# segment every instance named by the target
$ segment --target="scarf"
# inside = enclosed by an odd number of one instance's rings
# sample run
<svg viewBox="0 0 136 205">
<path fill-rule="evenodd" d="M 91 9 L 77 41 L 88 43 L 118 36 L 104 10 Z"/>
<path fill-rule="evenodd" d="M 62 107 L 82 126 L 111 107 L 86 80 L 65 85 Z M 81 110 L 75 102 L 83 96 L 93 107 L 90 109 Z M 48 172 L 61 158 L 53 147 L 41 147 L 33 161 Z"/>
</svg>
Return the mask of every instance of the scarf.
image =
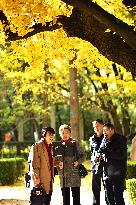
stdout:
<svg viewBox="0 0 136 205">
<path fill-rule="evenodd" d="M 48 153 L 49 160 L 51 175 L 51 179 L 53 179 L 53 162 L 52 151 L 51 153 L 52 149 L 52 145 L 50 144 L 48 145 L 45 139 L 44 142 L 46 149 Z"/>
<path fill-rule="evenodd" d="M 66 139 L 61 138 L 61 140 L 59 141 L 64 142 L 71 142 L 72 140 L 72 138 Z"/>
</svg>

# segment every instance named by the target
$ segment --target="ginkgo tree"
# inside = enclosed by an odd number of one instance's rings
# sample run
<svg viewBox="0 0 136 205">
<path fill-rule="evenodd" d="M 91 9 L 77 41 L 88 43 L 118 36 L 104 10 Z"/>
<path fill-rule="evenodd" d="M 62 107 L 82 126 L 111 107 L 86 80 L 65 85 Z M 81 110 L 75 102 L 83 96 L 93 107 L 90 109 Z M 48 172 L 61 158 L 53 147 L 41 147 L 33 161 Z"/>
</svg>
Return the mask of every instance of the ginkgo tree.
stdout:
<svg viewBox="0 0 136 205">
<path fill-rule="evenodd" d="M 133 9 L 127 9 L 122 3 L 107 1 L 94 3 L 88 0 L 70 1 L 64 1 L 67 3 L 57 0 L 53 1 L 35 0 L 36 1 L 28 0 L 14 0 L 8 1 L 0 0 L 0 25 L 1 31 L 0 35 L 1 53 L 1 66 L 6 74 L 6 79 L 11 81 L 14 86 L 17 97 L 15 98 L 17 103 L 21 105 L 24 103 L 22 97 L 31 93 L 33 94 L 33 99 L 30 106 L 36 105 L 35 101 L 37 101 L 37 110 L 41 112 L 42 117 L 48 111 L 48 107 L 52 102 L 61 101 L 66 102 L 69 97 L 70 93 L 64 94 L 63 90 L 69 90 L 69 68 L 76 68 L 79 74 L 83 72 L 85 67 L 94 72 L 97 68 L 101 69 L 108 70 L 112 63 L 109 59 L 122 65 L 134 74 L 135 74 L 135 34 L 134 29 L 130 26 L 134 26 L 134 16 L 130 11 Z M 124 82 L 129 87 L 136 83 Z M 70 63 L 76 52 L 77 57 Z M 44 109 L 40 111 L 41 105 L 45 105 Z M 106 80 L 103 76 L 97 80 Z M 38 96 L 42 96 L 38 102 Z M 101 5 L 101 9 L 99 8 L 97 4 Z M 113 15 L 117 17 L 115 19 Z M 109 23 L 107 22 L 109 18 Z"/>
<path fill-rule="evenodd" d="M 73 53 L 70 46 L 70 55 L 67 55 L 66 49 L 62 47 L 60 53 L 59 49 L 55 50 L 55 46 L 53 49 L 53 43 L 46 46 L 45 42 L 42 42 L 44 46 L 40 45 L 38 40 L 29 39 L 29 41 L 21 43 L 17 48 L 15 43 L 11 44 L 11 48 L 6 52 L 1 53 L 2 60 L 1 62 L 2 68 L 6 75 L 5 76 L 7 81 L 11 81 L 14 86 L 17 97 L 15 97 L 15 102 L 20 105 L 20 112 L 22 107 L 23 109 L 33 112 L 38 116 L 39 114 L 39 119 L 44 119 L 44 114 L 48 111 L 43 109 L 43 98 L 39 97 L 45 93 L 49 94 L 48 95 L 49 101 L 49 107 L 53 103 L 61 102 L 66 103 L 69 101 L 70 90 L 69 89 L 69 72 L 67 68 L 69 65 L 69 60 L 73 57 Z M 84 66 L 88 66 L 88 69 L 92 72 L 91 76 L 91 80 L 98 81 L 111 84 L 115 83 L 120 84 L 125 88 L 127 84 L 128 94 L 131 90 L 131 96 L 133 96 L 135 89 L 135 83 L 129 75 L 125 73 L 125 69 L 122 68 L 125 81 L 121 80 L 119 78 L 102 76 L 102 77 L 92 74 L 97 70 L 99 66 L 103 65 L 104 69 L 102 70 L 107 73 L 112 73 L 111 62 L 107 61 L 103 56 L 99 55 L 96 48 L 96 57 L 94 61 L 93 56 L 87 55 L 88 47 L 89 44 L 78 40 L 79 39 L 71 39 L 71 43 L 73 42 L 73 46 L 77 45 L 76 53 L 77 57 L 71 66 L 77 67 L 78 75 L 84 76 Z M 86 84 L 85 88 L 89 88 L 84 92 L 84 96 L 79 100 L 84 107 L 88 106 L 88 102 L 84 99 L 89 99 L 92 95 L 92 99 L 91 103 L 93 103 L 93 98 L 97 98 L 97 93 L 93 94 L 92 91 L 93 89 L 90 85 L 90 79 Z M 47 55 L 49 48 L 52 49 L 52 55 Z M 106 94 L 100 92 L 101 93 L 98 94 L 102 96 Z M 45 61 L 48 65 L 45 70 Z M 86 45 L 86 52 L 84 56 L 84 53 L 85 47 Z M 45 80 L 45 75 L 49 76 Z M 115 98 L 114 93 L 111 97 Z M 24 104 L 24 98 L 27 101 Z M 23 54 L 21 58 L 19 54 Z M 64 93 L 64 89 L 68 91 Z M 37 50 L 40 52 L 33 52 Z M 104 101 L 108 99 L 105 97 Z M 22 105 L 26 107 L 23 108 Z M 34 45 L 31 47 L 30 45 Z M 48 48 L 46 51 L 46 47 Z M 26 63 L 24 63 L 26 59 Z M 121 94 L 117 94 L 117 96 Z M 63 38 L 62 41 L 63 44 Z M 127 92 L 124 93 L 127 94 Z"/>
<path fill-rule="evenodd" d="M 87 66 L 95 69 L 92 64 L 93 60 L 95 65 L 101 61 L 106 70 L 106 63 L 109 64 L 109 61 L 104 58 L 103 56 L 99 55 L 97 49 L 91 47 L 88 49 L 89 44 L 77 38 L 70 38 L 70 40 L 63 30 L 56 31 L 53 33 L 49 32 L 37 34 L 36 36 L 20 42 L 15 42 L 11 43 L 10 47 L 6 52 L 6 48 L 1 54 L 1 64 L 3 69 L 6 73 L 6 78 L 11 81 L 14 86 L 16 95 L 15 100 L 16 103 L 20 104 L 21 107 L 24 106 L 24 97 L 21 96 L 27 96 L 31 91 L 35 97 L 31 102 L 31 108 L 28 107 L 28 110 L 32 112 L 33 108 L 33 104 L 36 108 L 35 100 L 39 97 L 36 95 L 48 96 L 49 105 L 38 101 L 39 105 L 39 109 L 37 110 L 40 114 L 42 119 L 44 119 L 43 115 L 47 114 L 48 108 L 50 105 L 50 102 L 54 101 L 67 100 L 61 95 L 62 91 L 57 88 L 61 88 L 65 86 L 69 88 L 69 71 L 67 68 L 75 66 L 79 72 L 82 71 L 83 66 Z M 75 54 L 75 50 L 72 48 L 76 48 L 76 52 L 77 58 L 73 62 L 70 67 L 69 62 Z M 96 56 L 95 60 L 94 60 L 93 55 L 90 55 L 91 49 Z M 40 37 L 46 35 L 46 39 Z M 62 33 L 61 37 L 58 37 L 60 33 Z M 70 94 L 68 94 L 66 99 L 68 99 Z M 25 61 L 24 65 L 20 64 Z M 42 104 L 45 105 L 44 110 Z M 96 61 L 97 57 L 99 61 Z M 21 118 L 24 116 L 20 116 Z M 56 85 L 56 87 L 53 86 Z"/>
<path fill-rule="evenodd" d="M 64 0 L 62 1 L 58 0 L 52 1 L 54 0 L 43 1 L 45 0 L 34 0 L 36 1 L 28 0 L 11 0 L 10 2 L 7 0 L 0 0 L 0 19 L 1 21 L 0 26 L 6 36 L 6 41 L 13 41 L 21 39 L 26 39 L 31 36 L 35 36 L 36 33 L 40 33 L 44 31 L 53 31 L 58 29 L 63 28 L 69 36 L 75 36 L 83 39 L 90 42 L 104 55 L 110 60 L 119 64 L 120 64 L 128 70 L 135 74 L 136 57 L 135 52 L 136 47 L 135 20 L 135 9 L 133 4 L 132 7 L 127 7 L 122 0 L 112 2 L 114 1 L 107 0 L 101 1 L 97 0 L 94 2 L 90 0 Z"/>
</svg>

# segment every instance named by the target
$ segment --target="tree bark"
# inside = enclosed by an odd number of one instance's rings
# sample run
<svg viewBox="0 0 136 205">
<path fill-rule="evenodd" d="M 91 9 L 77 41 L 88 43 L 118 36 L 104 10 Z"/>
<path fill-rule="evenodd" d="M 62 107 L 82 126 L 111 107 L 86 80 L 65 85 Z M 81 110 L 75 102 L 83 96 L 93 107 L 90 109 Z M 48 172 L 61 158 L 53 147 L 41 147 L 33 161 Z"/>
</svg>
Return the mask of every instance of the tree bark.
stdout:
<svg viewBox="0 0 136 205">
<path fill-rule="evenodd" d="M 48 65 L 46 61 L 44 66 L 45 74 L 44 78 L 45 82 L 44 90 L 43 99 L 43 108 L 45 112 L 43 119 L 42 127 L 43 125 L 43 127 L 47 127 L 48 125 L 48 88 L 46 84 L 46 83 L 48 79 L 48 74 L 47 76 L 48 70 Z"/>
<path fill-rule="evenodd" d="M 2 140 L 2 131 L 0 129 L 0 143 Z"/>
<path fill-rule="evenodd" d="M 30 140 L 34 140 L 34 128 L 33 119 L 30 119 L 29 124 L 30 129 L 29 127 L 30 131 L 30 134 L 29 132 L 30 138 Z"/>
<path fill-rule="evenodd" d="M 16 125 L 14 124 L 13 123 L 12 127 L 14 135 L 16 141 L 18 141 L 18 130 Z"/>
<path fill-rule="evenodd" d="M 35 120 L 37 119 L 33 119 L 34 133 L 34 137 L 35 141 L 38 141 L 40 139 L 39 134 L 39 126 L 37 121 Z"/>
<path fill-rule="evenodd" d="M 84 119 L 83 112 L 80 112 L 79 126 L 79 137 L 80 141 L 83 140 L 84 140 Z"/>
<path fill-rule="evenodd" d="M 50 109 L 50 120 L 51 124 L 50 122 L 51 127 L 55 130 L 56 128 L 56 116 L 55 118 L 56 113 L 56 109 L 55 105 L 52 105 Z M 56 140 L 56 139 L 55 138 L 55 140 Z"/>
<path fill-rule="evenodd" d="M 58 120 L 58 127 L 62 125 L 62 121 L 59 108 L 59 105 L 57 103 L 56 108 L 56 112 Z"/>
<path fill-rule="evenodd" d="M 70 68 L 70 118 L 71 132 L 72 136 L 74 139 L 78 139 L 79 141 L 79 104 L 78 95 L 77 80 L 76 82 L 77 78 L 77 69 L 75 68 Z"/>
<path fill-rule="evenodd" d="M 83 12 L 88 13 L 86 14 L 91 15 L 97 20 L 101 23 L 103 24 L 110 29 L 115 32 L 122 38 L 123 38 L 122 41 L 125 40 L 125 41 L 132 49 L 136 50 L 136 34 L 133 30 L 132 28 L 122 21 L 118 19 L 114 16 L 103 9 L 98 5 L 97 4 L 92 2 L 89 0 L 63 0 L 64 2 L 73 6 L 76 8 L 77 8 Z"/>
<path fill-rule="evenodd" d="M 130 117 L 128 112 L 127 107 L 123 107 L 121 108 L 122 110 L 122 121 L 123 135 L 127 137 L 128 138 L 129 137 L 131 132 Z"/>
<path fill-rule="evenodd" d="M 135 70 L 136 64 L 136 53 L 134 49 L 133 49 L 116 34 L 114 34 L 114 31 L 106 32 L 105 31 L 109 28 L 101 23 L 91 15 L 88 14 L 84 12 L 82 12 L 78 9 L 73 9 L 73 13 L 72 14 L 69 18 L 63 16 L 60 20 L 66 33 L 71 37 L 76 37 L 80 38 L 89 42 L 95 47 L 97 48 L 99 52 L 109 60 L 114 62 L 124 67 L 127 71 L 132 73 L 133 76 L 136 76 L 136 68 Z"/>
<path fill-rule="evenodd" d="M 112 109 L 109 113 L 110 114 L 113 121 L 112 123 L 114 124 L 116 132 L 120 133 L 118 134 L 123 134 L 121 125 L 117 114 L 116 109 Z"/>
<path fill-rule="evenodd" d="M 24 137 L 23 126 L 24 122 L 22 117 L 19 118 L 18 127 L 18 140 L 19 142 L 23 142 L 24 141 Z"/>
</svg>

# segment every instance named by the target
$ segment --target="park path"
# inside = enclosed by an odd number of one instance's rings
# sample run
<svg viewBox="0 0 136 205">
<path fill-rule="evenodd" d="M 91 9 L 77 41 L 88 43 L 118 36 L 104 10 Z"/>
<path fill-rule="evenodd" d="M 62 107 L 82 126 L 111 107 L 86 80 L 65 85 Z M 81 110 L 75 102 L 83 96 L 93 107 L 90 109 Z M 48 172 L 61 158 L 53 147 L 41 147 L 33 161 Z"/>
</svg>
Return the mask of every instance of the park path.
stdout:
<svg viewBox="0 0 136 205">
<path fill-rule="evenodd" d="M 29 205 L 29 188 L 25 188 L 25 186 L 21 186 L 11 187 L 13 186 L 8 187 L 0 186 L 0 205 Z M 91 188 L 88 184 L 85 186 L 81 186 L 81 205 L 91 205 L 92 203 L 92 193 Z M 54 191 L 52 197 L 51 205 L 62 205 L 62 197 L 60 187 L 58 183 L 54 182 Z M 101 196 L 101 205 L 106 205 L 105 203 L 104 196 L 104 192 L 102 189 Z M 128 193 L 124 192 L 125 203 L 127 203 L 124 205 L 129 205 L 128 200 L 127 194 Z M 72 200 L 71 201 L 71 205 L 72 205 Z M 70 198 L 72 199 L 72 197 Z"/>
</svg>

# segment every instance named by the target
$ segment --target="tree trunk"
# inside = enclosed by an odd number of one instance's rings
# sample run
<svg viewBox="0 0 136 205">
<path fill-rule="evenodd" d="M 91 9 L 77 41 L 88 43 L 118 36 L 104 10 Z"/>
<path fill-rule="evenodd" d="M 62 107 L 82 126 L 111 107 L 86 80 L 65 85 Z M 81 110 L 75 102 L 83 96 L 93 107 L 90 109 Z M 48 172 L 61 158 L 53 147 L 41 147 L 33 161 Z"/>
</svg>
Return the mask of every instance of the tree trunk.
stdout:
<svg viewBox="0 0 136 205">
<path fill-rule="evenodd" d="M 18 141 L 18 130 L 15 124 L 12 125 L 14 136 L 16 141 Z"/>
<path fill-rule="evenodd" d="M 56 109 L 55 105 L 52 105 L 50 109 L 50 125 L 55 131 L 56 127 L 56 118 L 55 117 L 56 113 Z M 55 140 L 56 140 L 56 139 L 55 138 Z"/>
<path fill-rule="evenodd" d="M 75 68 L 70 68 L 70 122 L 72 134 L 72 137 L 75 139 L 81 140 L 79 138 L 79 104 L 78 95 L 77 80 L 76 82 L 77 78 L 77 69 Z"/>
<path fill-rule="evenodd" d="M 79 127 L 79 138 L 80 140 L 84 140 L 84 119 L 83 112 L 80 113 Z"/>
<path fill-rule="evenodd" d="M 118 134 L 123 134 L 122 130 L 122 126 L 121 125 L 117 114 L 116 109 L 113 109 L 109 111 L 109 115 L 110 114 L 113 121 L 113 123 L 115 127 L 116 132 L 120 133 Z"/>
<path fill-rule="evenodd" d="M 46 112 L 44 114 L 42 126 L 45 127 L 49 126 L 48 125 L 48 95 L 49 94 L 45 93 L 43 95 L 43 110 Z"/>
<path fill-rule="evenodd" d="M 33 119 L 34 133 L 34 140 L 37 141 L 40 139 L 39 134 L 39 130 L 38 121 L 37 123 L 36 119 Z"/>
<path fill-rule="evenodd" d="M 18 124 L 18 140 L 19 142 L 23 142 L 24 140 L 24 135 L 23 128 L 23 124 L 24 122 L 22 117 L 20 117 Z"/>
<path fill-rule="evenodd" d="M 43 127 L 47 127 L 48 125 L 48 85 L 47 87 L 46 83 L 48 80 L 48 74 L 47 76 L 48 72 L 48 65 L 46 61 L 44 67 L 45 72 L 44 81 L 45 79 L 45 84 L 44 89 L 45 91 L 43 95 L 43 108 L 45 112 L 42 125 Z"/>
<path fill-rule="evenodd" d="M 30 119 L 29 123 L 30 129 L 30 140 L 34 140 L 34 128 L 33 119 Z M 31 117 L 31 116 L 30 115 L 30 117 Z"/>
<path fill-rule="evenodd" d="M 2 140 L 2 131 L 0 129 L 0 143 Z"/>
<path fill-rule="evenodd" d="M 62 125 L 62 121 L 59 108 L 59 105 L 57 103 L 56 108 L 56 113 L 58 120 L 58 127 Z"/>
<path fill-rule="evenodd" d="M 123 118 L 122 116 L 122 121 L 123 135 L 127 137 L 131 136 L 130 135 L 131 130 L 130 119 L 128 111 L 126 107 L 124 108 L 122 108 L 122 112 Z"/>
</svg>

